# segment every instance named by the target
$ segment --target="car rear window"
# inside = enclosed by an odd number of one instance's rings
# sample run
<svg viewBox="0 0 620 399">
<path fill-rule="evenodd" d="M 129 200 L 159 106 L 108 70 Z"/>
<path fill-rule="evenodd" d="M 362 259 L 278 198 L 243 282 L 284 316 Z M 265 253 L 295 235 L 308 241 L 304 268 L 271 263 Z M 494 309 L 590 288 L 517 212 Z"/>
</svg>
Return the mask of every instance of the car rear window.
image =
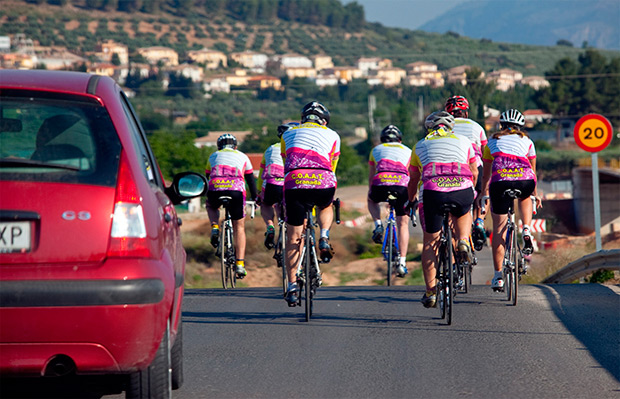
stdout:
<svg viewBox="0 0 620 399">
<path fill-rule="evenodd" d="M 89 98 L 72 95 L 41 93 L 34 91 L 4 90 L 0 99 L 0 180 L 55 182 L 115 186 L 121 146 L 119 139 L 106 108 Z"/>
</svg>

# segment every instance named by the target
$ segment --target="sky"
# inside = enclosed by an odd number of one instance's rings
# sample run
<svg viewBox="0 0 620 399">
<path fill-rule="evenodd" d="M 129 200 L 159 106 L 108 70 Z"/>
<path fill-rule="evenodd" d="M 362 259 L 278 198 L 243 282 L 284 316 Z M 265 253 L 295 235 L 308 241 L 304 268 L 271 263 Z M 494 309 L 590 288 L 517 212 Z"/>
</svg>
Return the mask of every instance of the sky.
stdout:
<svg viewBox="0 0 620 399">
<path fill-rule="evenodd" d="M 415 30 L 425 23 L 442 14 L 455 6 L 464 2 L 464 0 L 355 0 L 356 2 L 364 7 L 366 20 L 370 22 L 378 22 L 387 27 L 397 27 Z M 352 0 L 341 0 L 344 4 L 354 1 Z"/>
</svg>

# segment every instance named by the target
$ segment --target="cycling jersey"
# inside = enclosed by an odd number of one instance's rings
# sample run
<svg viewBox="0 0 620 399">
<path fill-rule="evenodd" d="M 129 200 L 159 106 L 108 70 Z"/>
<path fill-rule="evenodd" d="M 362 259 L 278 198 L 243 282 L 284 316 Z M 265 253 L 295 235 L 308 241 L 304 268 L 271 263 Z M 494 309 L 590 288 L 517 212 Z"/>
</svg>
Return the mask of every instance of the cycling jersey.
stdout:
<svg viewBox="0 0 620 399">
<path fill-rule="evenodd" d="M 411 168 L 417 167 L 420 171 L 423 190 L 430 190 L 448 192 L 473 188 L 473 176 L 469 164 L 476 161 L 474 148 L 472 142 L 465 137 L 456 135 L 443 129 L 439 129 L 426 136 L 415 145 L 411 160 Z"/>
<path fill-rule="evenodd" d="M 209 180 L 208 187 L 208 191 L 226 191 L 228 190 L 245 192 L 245 178 L 252 174 L 252 184 L 254 184 L 252 166 L 248 156 L 237 150 L 225 148 L 215 152 L 209 157 L 206 168 L 205 173 Z"/>
<path fill-rule="evenodd" d="M 371 184 L 373 186 L 407 186 L 409 182 L 409 172 L 408 167 L 410 163 L 412 150 L 401 143 L 383 143 L 374 147 L 370 154 L 369 165 L 375 166 L 376 171 Z"/>
<path fill-rule="evenodd" d="M 263 156 L 260 166 L 258 185 L 263 191 L 267 184 L 270 184 L 280 186 L 284 186 L 284 166 L 281 151 L 281 146 L 279 142 L 268 147 Z"/>
<path fill-rule="evenodd" d="M 455 124 L 453 130 L 454 134 L 468 138 L 473 143 L 477 160 L 477 166 L 482 166 L 482 148 L 487 144 L 487 137 L 484 128 L 476 122 L 468 118 L 455 118 Z"/>
<path fill-rule="evenodd" d="M 282 136 L 281 143 L 282 156 L 285 160 L 284 165 L 285 178 L 284 183 L 285 190 L 292 189 L 318 189 L 335 188 L 337 184 L 335 173 L 338 158 L 340 154 L 340 136 L 330 128 L 311 122 L 289 128 Z"/>
<path fill-rule="evenodd" d="M 535 174 L 531 167 L 529 160 L 537 158 L 533 142 L 526 136 L 521 137 L 519 134 L 509 134 L 494 138 L 490 138 L 484 150 L 483 159 L 486 162 L 492 162 L 492 168 L 491 183 L 501 181 L 537 180 Z"/>
</svg>

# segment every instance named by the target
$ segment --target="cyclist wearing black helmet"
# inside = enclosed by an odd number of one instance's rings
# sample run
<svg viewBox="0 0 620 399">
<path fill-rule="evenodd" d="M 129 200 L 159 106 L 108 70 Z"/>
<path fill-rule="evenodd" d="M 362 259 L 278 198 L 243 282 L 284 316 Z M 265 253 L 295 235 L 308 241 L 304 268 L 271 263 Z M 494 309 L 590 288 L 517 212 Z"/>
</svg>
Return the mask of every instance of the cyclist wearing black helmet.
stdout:
<svg viewBox="0 0 620 399">
<path fill-rule="evenodd" d="M 326 107 L 317 101 L 312 101 L 304 106 L 301 113 L 301 125 L 288 130 L 282 134 L 281 145 L 285 173 L 284 194 L 286 209 L 287 232 L 286 249 L 286 262 L 290 284 L 287 291 L 286 300 L 289 306 L 295 306 L 297 302 L 298 289 L 295 266 L 298 262 L 301 237 L 306 210 L 314 206 L 317 206 L 317 217 L 321 233 L 319 243 L 320 256 L 325 262 L 333 257 L 333 250 L 329 242 L 329 232 L 333 219 L 332 203 L 337 183 L 335 172 L 340 151 L 340 136 L 333 130 L 327 127 L 330 119 L 330 114 Z"/>
<path fill-rule="evenodd" d="M 399 277 L 404 277 L 408 272 L 406 266 L 406 259 L 409 237 L 409 230 L 407 224 L 409 219 L 404 208 L 408 198 L 407 188 L 409 181 L 409 167 L 412 150 L 406 146 L 402 144 L 402 133 L 395 125 L 388 125 L 382 131 L 380 137 L 381 143 L 372 149 L 369 159 L 369 189 L 367 201 L 368 208 L 376 226 L 371 237 L 375 243 L 382 243 L 384 230 L 382 225 L 380 203 L 388 201 L 388 192 L 395 192 L 397 196 L 395 211 L 398 228 L 398 239 L 400 254 L 400 261 L 395 273 Z"/>
<path fill-rule="evenodd" d="M 260 205 L 261 215 L 266 225 L 266 229 L 264 245 L 268 249 L 275 247 L 274 206 L 278 216 L 282 211 L 279 206 L 283 200 L 284 172 L 284 166 L 281 154 L 281 144 L 278 142 L 267 148 L 263 155 L 260 166 L 258 181 L 258 194 L 257 203 Z M 277 126 L 278 138 L 281 138 L 282 134 L 291 127 L 300 125 L 296 122 L 290 122 Z"/>
<path fill-rule="evenodd" d="M 523 220 L 522 236 L 524 241 L 523 252 L 530 254 L 533 250 L 533 242 L 529 227 L 532 217 L 532 206 L 531 195 L 536 196 L 538 208 L 542 206 L 541 198 L 537 195 L 536 162 L 536 153 L 534 144 L 524 130 L 525 118 L 517 109 L 510 109 L 500 114 L 500 131 L 493 134 L 489 140 L 483 154 L 484 167 L 483 178 L 483 195 L 490 196 L 491 208 L 491 214 L 493 221 L 493 236 L 492 240 L 493 260 L 495 272 L 491 285 L 494 290 L 503 290 L 504 283 L 501 269 L 505 250 L 505 239 L 508 207 L 511 199 L 502 196 L 505 190 L 511 188 L 520 190 L 522 194 L 519 198 L 518 203 L 521 216 Z"/>
<path fill-rule="evenodd" d="M 236 270 L 237 278 L 243 279 L 247 274 L 244 263 L 246 243 L 245 226 L 245 203 L 246 195 L 245 184 L 249 187 L 252 200 L 256 200 L 256 184 L 251 163 L 247 155 L 237 150 L 237 139 L 231 134 L 223 134 L 218 138 L 217 143 L 218 150 L 209 157 L 205 171 L 208 181 L 208 186 L 206 207 L 212 228 L 211 233 L 211 244 L 216 248 L 219 243 L 219 209 L 222 204 L 220 200 L 221 195 L 231 197 L 230 213 L 235 232 L 234 241 L 237 258 L 236 263 Z"/>
</svg>

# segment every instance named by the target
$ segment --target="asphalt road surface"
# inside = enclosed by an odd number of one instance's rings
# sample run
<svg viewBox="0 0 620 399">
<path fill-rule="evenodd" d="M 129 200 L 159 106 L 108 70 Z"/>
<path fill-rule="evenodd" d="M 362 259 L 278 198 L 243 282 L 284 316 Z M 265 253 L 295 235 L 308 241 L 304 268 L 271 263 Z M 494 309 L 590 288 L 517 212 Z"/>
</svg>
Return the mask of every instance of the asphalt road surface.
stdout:
<svg viewBox="0 0 620 399">
<path fill-rule="evenodd" d="M 314 317 L 309 323 L 305 322 L 302 308 L 288 308 L 277 288 L 190 290 L 186 295 L 183 316 L 185 327 L 185 385 L 174 393 L 174 398 L 441 398 L 458 397 L 491 398 L 620 398 L 620 288 L 590 284 L 586 285 L 524 285 L 520 287 L 518 306 L 509 306 L 504 294 L 494 294 L 489 287 L 478 285 L 470 293 L 458 295 L 455 302 L 453 325 L 447 327 L 436 309 L 425 309 L 418 301 L 423 292 L 423 287 L 322 287 L 315 302 Z"/>
</svg>

